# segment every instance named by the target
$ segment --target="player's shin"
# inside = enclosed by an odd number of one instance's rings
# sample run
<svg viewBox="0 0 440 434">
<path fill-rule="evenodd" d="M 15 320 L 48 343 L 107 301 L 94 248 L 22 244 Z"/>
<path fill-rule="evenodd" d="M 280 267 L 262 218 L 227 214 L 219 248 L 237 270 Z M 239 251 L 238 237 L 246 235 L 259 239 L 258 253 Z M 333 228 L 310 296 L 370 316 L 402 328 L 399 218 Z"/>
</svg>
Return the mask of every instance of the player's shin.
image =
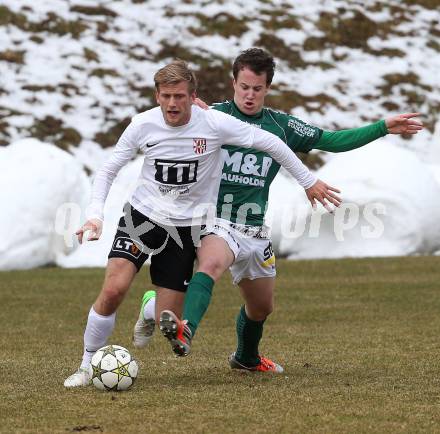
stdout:
<svg viewBox="0 0 440 434">
<path fill-rule="evenodd" d="M 246 316 L 245 306 L 242 306 L 236 322 L 237 340 L 237 349 L 235 354 L 235 358 L 244 365 L 249 367 L 256 366 L 260 362 L 259 353 L 259 343 L 262 337 L 263 331 L 263 327 L 265 320 L 259 321 L 253 321 Z"/>
<path fill-rule="evenodd" d="M 155 313 L 156 297 L 156 293 L 153 289 L 149 291 L 145 292 L 142 302 L 142 310 L 143 318 L 144 320 L 148 320 L 150 319 L 155 320 Z"/>
<path fill-rule="evenodd" d="M 197 272 L 190 281 L 185 297 L 183 313 L 183 319 L 187 320 L 187 324 L 191 331 L 193 336 L 210 303 L 214 281 L 210 276 L 202 272 Z"/>
<path fill-rule="evenodd" d="M 105 345 L 113 330 L 114 329 L 116 313 L 106 316 L 101 315 L 95 312 L 93 306 L 90 310 L 84 336 L 84 352 L 81 364 L 81 369 L 88 369 L 92 356 L 97 350 Z"/>
<path fill-rule="evenodd" d="M 156 296 L 156 291 L 151 290 L 145 292 L 142 299 L 141 306 L 138 318 L 134 326 L 133 333 L 133 339 L 132 337 L 133 345 L 137 348 L 143 348 L 147 346 L 153 335 L 155 327 L 155 318 Z"/>
</svg>

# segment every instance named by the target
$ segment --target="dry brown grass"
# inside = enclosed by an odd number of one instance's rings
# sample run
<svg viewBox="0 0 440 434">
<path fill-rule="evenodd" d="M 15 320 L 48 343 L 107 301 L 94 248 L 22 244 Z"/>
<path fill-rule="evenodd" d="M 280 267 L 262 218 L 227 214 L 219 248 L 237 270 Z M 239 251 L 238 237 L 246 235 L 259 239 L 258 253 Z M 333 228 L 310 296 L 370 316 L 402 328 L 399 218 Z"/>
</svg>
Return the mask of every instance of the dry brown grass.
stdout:
<svg viewBox="0 0 440 434">
<path fill-rule="evenodd" d="M 238 291 L 230 285 L 228 275 L 217 285 L 210 309 L 193 342 L 193 353 L 186 359 L 175 358 L 162 336 L 156 334 L 150 347 L 142 351 L 133 349 L 130 342 L 132 326 L 137 314 L 140 296 L 149 283 L 143 270 L 120 310 L 112 342 L 130 348 L 141 365 L 140 375 L 133 389 L 125 393 L 102 393 L 91 387 L 78 390 L 64 390 L 63 379 L 77 367 L 82 349 L 82 334 L 86 315 L 100 285 L 103 270 L 64 270 L 52 268 L 0 274 L 1 289 L 0 334 L 1 355 L 0 364 L 3 380 L 0 384 L 0 432 L 6 432 L 167 432 L 314 433 L 437 432 L 440 421 L 438 337 L 440 327 L 439 258 L 433 257 L 361 260 L 279 262 L 276 310 L 267 323 L 261 351 L 286 366 L 284 375 L 242 375 L 229 371 L 227 359 L 235 344 L 234 319 L 240 305 Z"/>
</svg>

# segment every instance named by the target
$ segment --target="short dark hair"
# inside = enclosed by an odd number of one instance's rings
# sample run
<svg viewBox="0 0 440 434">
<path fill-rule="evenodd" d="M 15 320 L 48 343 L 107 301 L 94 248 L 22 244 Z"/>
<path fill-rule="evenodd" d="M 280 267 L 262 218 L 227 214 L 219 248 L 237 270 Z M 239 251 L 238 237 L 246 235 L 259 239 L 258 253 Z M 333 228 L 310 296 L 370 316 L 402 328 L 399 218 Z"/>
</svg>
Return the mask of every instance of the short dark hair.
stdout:
<svg viewBox="0 0 440 434">
<path fill-rule="evenodd" d="M 266 51 L 260 48 L 251 48 L 242 52 L 235 60 L 233 64 L 233 75 L 235 80 L 237 81 L 238 73 L 245 68 L 249 68 L 253 72 L 258 75 L 266 73 L 266 84 L 269 86 L 272 82 L 275 69 L 275 62 L 273 57 Z"/>
</svg>

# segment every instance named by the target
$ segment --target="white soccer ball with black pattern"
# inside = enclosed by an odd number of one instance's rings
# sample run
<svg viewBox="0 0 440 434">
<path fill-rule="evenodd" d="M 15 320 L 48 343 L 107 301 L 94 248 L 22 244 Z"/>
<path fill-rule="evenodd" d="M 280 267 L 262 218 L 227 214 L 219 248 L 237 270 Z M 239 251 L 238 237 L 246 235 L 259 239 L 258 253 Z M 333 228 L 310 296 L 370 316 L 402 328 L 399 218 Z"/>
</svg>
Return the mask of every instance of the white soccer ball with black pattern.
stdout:
<svg viewBox="0 0 440 434">
<path fill-rule="evenodd" d="M 99 349 L 92 357 L 90 368 L 90 373 L 93 384 L 100 390 L 115 391 L 122 391 L 127 390 L 133 385 L 138 373 L 138 365 L 127 349 L 121 346 L 115 345 L 108 345 Z"/>
</svg>

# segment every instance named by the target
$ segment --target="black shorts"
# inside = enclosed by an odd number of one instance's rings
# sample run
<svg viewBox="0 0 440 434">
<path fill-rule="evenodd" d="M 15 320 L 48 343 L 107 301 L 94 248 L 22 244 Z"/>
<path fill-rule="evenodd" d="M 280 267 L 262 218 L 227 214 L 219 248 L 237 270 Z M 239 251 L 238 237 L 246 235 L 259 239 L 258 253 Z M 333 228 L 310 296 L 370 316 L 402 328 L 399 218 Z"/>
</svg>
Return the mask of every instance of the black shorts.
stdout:
<svg viewBox="0 0 440 434">
<path fill-rule="evenodd" d="M 193 274 L 193 268 L 196 255 L 196 249 L 194 243 L 196 243 L 200 233 L 200 227 L 184 226 L 186 227 L 165 226 L 151 220 L 127 203 L 124 207 L 124 214 L 120 219 L 112 247 L 107 258 L 125 258 L 134 264 L 139 271 L 146 260 L 151 256 L 150 274 L 152 283 L 157 286 L 184 292 Z"/>
</svg>

